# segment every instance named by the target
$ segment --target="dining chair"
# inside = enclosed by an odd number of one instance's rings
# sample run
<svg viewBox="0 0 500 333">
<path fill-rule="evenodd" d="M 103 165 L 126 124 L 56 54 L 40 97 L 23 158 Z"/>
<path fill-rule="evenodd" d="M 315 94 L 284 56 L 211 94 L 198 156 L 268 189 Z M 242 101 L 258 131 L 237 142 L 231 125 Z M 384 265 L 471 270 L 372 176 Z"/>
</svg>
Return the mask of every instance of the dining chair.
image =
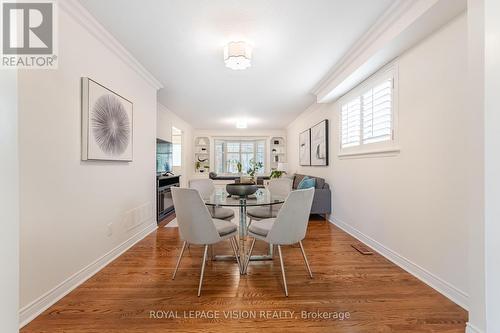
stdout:
<svg viewBox="0 0 500 333">
<path fill-rule="evenodd" d="M 202 198 L 205 199 L 209 198 L 215 191 L 215 186 L 212 179 L 193 179 L 189 181 L 189 187 L 197 190 Z M 209 210 L 212 217 L 215 218 L 225 220 L 231 220 L 234 218 L 235 214 L 233 210 L 228 208 L 218 207 L 213 206 Z"/>
<path fill-rule="evenodd" d="M 194 245 L 204 245 L 204 250 L 203 259 L 201 265 L 201 272 L 198 290 L 198 298 L 201 292 L 205 266 L 207 258 L 208 246 L 218 243 L 225 240 L 229 240 L 237 261 L 240 273 L 242 269 L 236 247 L 237 226 L 229 221 L 212 218 L 198 191 L 193 189 L 173 187 L 172 194 L 181 239 L 183 243 L 173 274 L 172 279 L 175 279 L 176 274 L 184 252 L 187 243 Z"/>
<path fill-rule="evenodd" d="M 259 220 L 276 217 L 282 205 L 270 205 L 266 206 L 252 207 L 247 209 L 247 214 L 249 218 L 249 226 L 253 220 Z M 273 179 L 269 181 L 268 189 L 271 195 L 276 195 L 282 197 L 287 197 L 292 190 L 292 179 L 288 178 L 279 178 L 277 179 Z"/>
<path fill-rule="evenodd" d="M 276 218 L 265 219 L 252 223 L 248 230 L 248 235 L 253 238 L 244 267 L 243 272 L 246 272 L 255 243 L 257 239 L 264 241 L 272 245 L 277 245 L 285 293 L 288 297 L 288 290 L 287 286 L 281 245 L 286 245 L 299 244 L 306 267 L 311 278 L 313 277 L 302 242 L 305 237 L 312 203 L 314 194 L 314 188 L 292 191 L 287 198 Z"/>
</svg>

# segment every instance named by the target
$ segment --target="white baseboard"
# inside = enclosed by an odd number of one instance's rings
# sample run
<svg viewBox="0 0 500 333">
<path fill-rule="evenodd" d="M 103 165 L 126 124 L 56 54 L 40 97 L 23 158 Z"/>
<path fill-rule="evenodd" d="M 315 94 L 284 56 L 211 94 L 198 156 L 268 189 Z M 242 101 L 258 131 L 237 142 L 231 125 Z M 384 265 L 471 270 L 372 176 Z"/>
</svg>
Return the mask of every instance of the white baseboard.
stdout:
<svg viewBox="0 0 500 333">
<path fill-rule="evenodd" d="M 157 229 L 157 224 L 153 221 L 149 225 L 142 230 L 138 232 L 118 246 L 113 249 L 103 256 L 79 271 L 37 299 L 21 309 L 20 308 L 19 315 L 20 327 L 23 327 L 42 313 L 47 309 L 91 277 L 142 239 Z"/>
<path fill-rule="evenodd" d="M 392 262 L 419 279 L 463 308 L 468 310 L 468 294 L 445 281 L 413 262 L 404 257 L 375 240 L 359 231 L 348 224 L 335 218 L 330 217 L 329 221 L 352 236 L 364 243 Z"/>
<path fill-rule="evenodd" d="M 483 331 L 479 329 L 475 326 L 469 322 L 468 321 L 466 325 L 466 329 L 465 333 L 484 333 Z"/>
</svg>

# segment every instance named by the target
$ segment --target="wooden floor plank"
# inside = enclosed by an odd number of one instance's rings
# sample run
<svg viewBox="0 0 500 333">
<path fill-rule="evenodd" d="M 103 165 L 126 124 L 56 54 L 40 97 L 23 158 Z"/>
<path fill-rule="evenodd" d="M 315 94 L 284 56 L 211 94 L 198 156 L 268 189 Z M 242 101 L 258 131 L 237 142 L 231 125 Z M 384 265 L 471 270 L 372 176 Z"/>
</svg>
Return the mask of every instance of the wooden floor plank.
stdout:
<svg viewBox="0 0 500 333">
<path fill-rule="evenodd" d="M 357 241 L 333 225 L 312 218 L 304 244 L 314 275 L 313 279 L 309 278 L 298 247 L 283 247 L 289 293 L 288 299 L 283 294 L 279 261 L 251 262 L 246 276 L 240 276 L 236 264 L 231 262 L 208 262 L 201 298 L 196 297 L 202 251 L 200 247 L 190 246 L 174 281 L 170 279 L 181 245 L 177 228 L 160 228 L 133 247 L 22 329 L 21 333 L 64 333 L 215 332 L 354 332 L 358 333 L 411 332 L 464 332 L 467 312 L 411 275 L 376 253 L 365 257 L 350 246 Z M 294 316 L 273 319 L 266 314 L 255 318 L 223 318 L 230 311 L 245 313 L 268 311 L 294 311 Z M 349 312 L 350 318 L 344 320 L 301 318 L 301 311 L 308 311 L 310 315 L 319 312 Z M 218 311 L 220 318 L 192 318 L 184 316 L 184 311 Z M 178 318 L 151 319 L 151 311 L 177 311 Z M 230 253 L 229 244 L 217 246 L 216 253 Z M 266 252 L 265 244 L 257 243 L 255 252 Z"/>
</svg>

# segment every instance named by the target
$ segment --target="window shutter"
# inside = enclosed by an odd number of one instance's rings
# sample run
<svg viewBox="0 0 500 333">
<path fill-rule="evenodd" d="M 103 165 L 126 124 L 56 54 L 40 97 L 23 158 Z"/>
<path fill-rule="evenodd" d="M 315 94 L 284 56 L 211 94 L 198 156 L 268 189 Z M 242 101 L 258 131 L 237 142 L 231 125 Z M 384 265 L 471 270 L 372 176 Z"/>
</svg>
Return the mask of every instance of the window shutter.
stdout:
<svg viewBox="0 0 500 333">
<path fill-rule="evenodd" d="M 342 104 L 341 127 L 341 133 L 342 137 L 341 142 L 342 148 L 357 146 L 360 144 L 361 116 L 360 117 L 361 109 L 361 99 L 362 98 L 358 97 L 343 105 Z"/>
<path fill-rule="evenodd" d="M 362 95 L 363 144 L 365 144 L 391 140 L 392 136 L 392 78 L 372 88 Z"/>
</svg>

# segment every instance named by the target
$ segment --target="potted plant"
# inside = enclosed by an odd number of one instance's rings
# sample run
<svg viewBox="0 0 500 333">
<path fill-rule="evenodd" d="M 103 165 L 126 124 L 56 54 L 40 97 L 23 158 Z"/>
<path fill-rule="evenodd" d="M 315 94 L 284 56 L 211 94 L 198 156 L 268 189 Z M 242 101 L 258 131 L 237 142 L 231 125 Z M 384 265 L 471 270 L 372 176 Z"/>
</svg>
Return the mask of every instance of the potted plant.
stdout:
<svg viewBox="0 0 500 333">
<path fill-rule="evenodd" d="M 198 171 L 199 170 L 201 166 L 201 162 L 197 161 L 195 163 L 195 170 Z"/>
<path fill-rule="evenodd" d="M 242 173 L 242 163 L 239 161 L 237 161 L 237 165 L 236 163 L 238 173 L 241 175 Z"/>
<path fill-rule="evenodd" d="M 284 173 L 285 175 L 285 172 L 284 171 L 276 170 L 272 170 L 271 175 L 270 173 L 270 178 L 273 179 L 281 178 Z"/>
<path fill-rule="evenodd" d="M 257 162 L 253 159 L 251 159 L 249 163 L 249 167 L 247 171 L 248 175 L 252 177 L 254 179 L 254 183 L 257 183 L 257 179 L 256 172 L 263 168 L 263 163 L 261 162 Z"/>
</svg>

